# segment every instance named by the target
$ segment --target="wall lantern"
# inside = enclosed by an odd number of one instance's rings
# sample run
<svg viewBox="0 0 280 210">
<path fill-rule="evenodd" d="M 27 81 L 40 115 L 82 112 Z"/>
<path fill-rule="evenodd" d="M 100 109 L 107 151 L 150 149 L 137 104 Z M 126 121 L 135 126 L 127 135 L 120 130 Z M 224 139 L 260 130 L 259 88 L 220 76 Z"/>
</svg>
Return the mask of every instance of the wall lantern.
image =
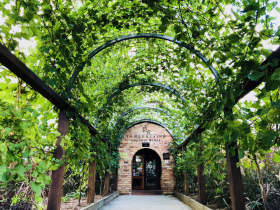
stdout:
<svg viewBox="0 0 280 210">
<path fill-rule="evenodd" d="M 170 158 L 170 153 L 163 153 L 163 160 L 169 160 Z"/>
</svg>

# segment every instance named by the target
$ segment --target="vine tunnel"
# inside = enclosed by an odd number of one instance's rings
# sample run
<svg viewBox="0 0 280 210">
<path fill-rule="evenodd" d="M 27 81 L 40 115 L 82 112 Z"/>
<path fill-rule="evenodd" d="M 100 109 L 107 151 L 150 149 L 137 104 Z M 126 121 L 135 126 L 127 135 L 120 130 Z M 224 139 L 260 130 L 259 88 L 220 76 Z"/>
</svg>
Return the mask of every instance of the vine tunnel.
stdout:
<svg viewBox="0 0 280 210">
<path fill-rule="evenodd" d="M 22 66 L 21 62 L 20 65 L 14 65 L 14 62 L 10 63 L 9 59 L 7 59 L 7 57 L 3 57 L 5 58 L 4 60 L 2 55 L 2 57 L 1 62 L 5 65 L 11 70 L 15 72 L 15 73 L 19 75 L 33 87 L 35 87 L 34 83 L 34 79 L 29 79 L 30 75 L 27 74 L 26 77 L 24 77 L 18 73 L 21 72 Z M 64 123 L 68 124 L 67 122 L 67 118 L 64 111 L 61 111 L 60 114 L 59 128 L 62 135 L 65 135 L 66 130 L 64 129 L 67 129 L 67 125 Z M 123 113 L 119 119 L 124 117 L 126 115 L 136 110 L 153 109 L 159 111 L 162 113 L 167 114 L 167 112 L 159 108 L 143 107 L 141 108 L 134 108 L 127 111 Z M 138 121 L 133 123 L 132 121 L 132 125 L 138 125 L 142 123 L 149 122 L 153 124 L 154 123 L 158 124 L 162 127 L 161 122 L 157 123 L 156 121 L 150 120 L 145 120 L 144 118 L 140 119 L 135 121 Z M 173 93 L 178 97 L 184 102 L 186 102 L 186 100 L 173 89 L 168 88 L 164 87 L 166 89 Z M 110 102 L 112 99 L 114 97 L 124 90 L 123 88 L 122 90 L 118 90 L 113 93 L 108 99 L 110 99 L 106 101 Z M 45 83 L 40 82 L 42 83 L 39 86 L 38 91 L 42 93 L 45 97 L 48 93 L 42 91 L 43 89 L 41 85 Z M 55 200 L 54 194 L 50 193 L 49 197 L 50 201 L 51 202 L 51 200 Z M 150 83 L 148 85 L 155 86 L 163 87 L 163 86 L 156 83 Z M 138 83 L 128 86 L 128 88 L 140 85 Z M 51 184 L 53 185 L 57 185 L 57 177 L 56 180 Z M 51 209 L 53 204 L 49 203 L 49 206 Z M 6 49 L 2 47 L 2 51 L 7 51 Z M 141 85 L 147 85 L 146 83 Z M 195 136 L 198 137 L 197 133 Z M 26 68 L 24 65 L 22 67 Z M 8 56 L 11 57 L 11 54 Z M 57 102 L 53 103 L 56 104 Z M 52 185 L 51 187 L 52 190 Z"/>
<path fill-rule="evenodd" d="M 200 159 L 204 151 L 208 151 L 207 145 L 214 141 L 220 151 L 216 153 L 226 155 L 227 169 L 227 174 L 229 182 L 231 205 L 234 210 L 245 209 L 245 204 L 242 186 L 242 175 L 238 164 L 239 160 L 238 149 L 240 142 L 235 141 L 225 142 L 220 138 L 216 140 L 210 137 L 215 132 L 234 127 L 229 121 L 238 124 L 238 120 L 234 121 L 238 101 L 264 81 L 269 82 L 270 78 L 279 67 L 280 53 L 280 48 L 267 57 L 265 61 L 254 68 L 267 69 L 265 74 L 250 80 L 253 70 L 246 66 L 250 76 L 235 75 L 234 79 L 226 77 L 222 64 L 209 57 L 211 53 L 202 46 L 190 44 L 182 38 L 174 38 L 166 35 L 150 33 L 138 33 L 114 38 L 102 45 L 98 46 L 90 52 L 87 57 L 83 58 L 72 66 L 71 73 L 67 73 L 68 83 L 60 88 L 52 88 L 33 72 L 4 46 L 0 45 L 0 62 L 59 109 L 58 124 L 58 130 L 60 134 L 55 144 L 53 155 L 56 159 L 64 159 L 66 147 L 73 157 L 78 157 L 79 153 L 88 153 L 86 161 L 81 158 L 78 167 L 83 164 L 88 171 L 87 203 L 94 202 L 96 171 L 100 166 L 99 177 L 104 171 L 104 195 L 109 192 L 110 176 L 119 174 L 116 189 L 122 194 L 130 194 L 138 190 L 152 190 L 165 194 L 173 194 L 176 190 L 176 181 L 181 179 L 180 175 L 174 173 L 173 169 L 188 168 L 184 173 L 184 190 L 187 191 L 187 176 L 190 171 L 185 162 L 180 162 L 188 150 L 196 151 L 198 155 L 194 160 L 196 168 L 191 169 L 195 171 L 198 181 L 197 186 L 198 200 L 203 204 L 207 203 L 205 184 L 204 164 Z M 48 198 L 48 209 L 60 209 L 62 191 L 65 167 L 69 167 L 65 162 L 52 172 Z M 233 94 L 230 90 L 234 85 L 234 90 L 241 89 L 242 91 Z M 67 139 L 67 135 L 76 132 L 71 141 Z M 266 87 L 268 92 L 276 89 Z M 205 56 L 200 52 L 206 52 Z M 68 144 L 72 149 L 67 148 Z M 114 162 L 109 161 L 114 158 Z"/>
<path fill-rule="evenodd" d="M 12 70 L 16 73 L 18 73 L 17 71 L 22 69 L 17 66 L 16 67 L 9 65 L 9 61 L 7 62 L 8 59 L 3 60 L 3 56 L 1 62 L 3 63 Z M 141 119 L 136 122 L 136 124 L 137 124 L 149 121 L 150 122 L 154 123 L 157 121 L 149 120 L 151 121 L 147 120 L 146 121 L 143 117 L 142 121 Z M 66 114 L 63 112 L 61 112 L 60 118 L 61 122 L 60 120 L 61 124 L 64 121 L 68 119 L 64 117 L 62 117 Z M 108 101 L 112 100 L 112 98 L 121 92 L 122 91 L 118 90 L 109 97 L 110 100 Z M 122 116 L 128 114 L 126 113 L 132 112 L 136 109 L 135 108 L 123 113 L 124 114 L 120 117 L 122 118 Z M 30 81 L 34 82 L 33 78 L 32 80 L 25 79 L 30 75 L 27 75 L 26 78 L 24 78 L 28 83 L 32 83 Z M 136 85 L 127 86 L 130 87 L 131 87 L 139 85 L 140 84 L 136 84 Z M 39 87 L 39 92 L 42 92 L 41 87 Z M 186 102 L 180 95 L 179 97 L 185 102 Z M 162 110 L 161 111 L 161 112 L 166 114 L 166 112 Z M 174 93 L 175 91 L 171 89 L 171 92 Z M 52 199 L 55 199 L 51 197 L 53 196 L 51 194 L 50 197 Z M 43 92 L 42 94 L 45 95 L 47 94 Z M 2 48 L 2 50 L 7 50 L 4 48 Z M 56 184 L 54 181 L 52 184 Z M 62 131 L 61 131 L 62 133 L 66 131 Z M 14 64 L 13 61 L 12 64 Z M 154 83 L 151 84 L 154 85 Z M 34 84 L 31 85 L 34 86 Z M 145 84 L 143 85 L 148 85 L 146 84 Z M 179 95 L 177 94 L 176 94 L 177 96 Z M 155 108 L 154 108 L 152 109 L 157 109 Z M 48 205 L 51 206 L 51 204 Z M 144 107 L 143 109 L 145 109 Z M 140 108 L 139 110 L 141 110 Z M 65 127 L 64 128 L 65 130 Z"/>
<path fill-rule="evenodd" d="M 171 88 L 168 86 L 155 82 L 143 82 L 141 83 L 137 83 L 125 85 L 120 85 L 120 88 L 115 91 L 108 97 L 107 101 L 103 106 L 98 112 L 98 116 L 96 121 L 98 123 L 99 119 L 100 112 L 105 110 L 106 111 L 105 107 L 109 107 L 108 106 L 112 101 L 112 99 L 119 95 L 124 91 L 134 87 L 141 86 L 152 86 L 161 88 L 166 91 L 170 92 L 181 99 L 187 106 L 188 108 L 188 104 L 186 100 L 178 91 L 173 88 Z M 118 43 L 116 42 L 123 41 L 128 39 L 143 37 L 143 35 L 135 35 L 137 36 L 131 35 L 133 36 L 126 36 L 109 42 L 99 47 L 90 54 L 89 58 L 91 58 L 99 52 L 112 45 Z M 123 181 L 121 178 L 117 181 L 120 183 L 124 183 L 124 182 L 128 183 L 128 184 L 124 190 L 125 186 L 118 186 L 118 189 L 120 193 L 132 193 L 131 189 L 134 189 L 133 184 L 130 186 L 129 181 L 130 177 L 127 181 Z M 133 180 L 135 179 L 133 177 L 132 180 L 136 181 L 142 186 L 141 190 L 142 189 L 146 188 L 146 175 L 146 171 L 143 176 L 142 175 L 143 179 L 142 181 Z M 117 122 L 126 115 L 136 110 L 136 108 L 132 108 L 128 111 L 124 111 L 124 114 L 121 114 L 121 116 L 117 121 Z M 219 80 L 219 76 L 216 70 L 212 70 L 215 69 L 210 65 L 210 69 L 213 75 L 215 76 L 216 80 Z M 78 74 L 81 70 L 76 70 L 73 74 L 71 78 L 71 83 L 73 83 Z M 170 193 L 174 190 L 174 186 L 170 185 L 166 188 L 172 191 L 169 191 L 165 189 L 161 192 L 166 193 Z M 124 153 L 120 151 L 125 148 L 122 148 L 122 141 L 120 138 L 120 148 L 119 153 L 121 154 Z M 122 156 L 119 164 L 120 164 L 121 168 L 126 167 L 126 165 L 122 166 L 123 160 Z M 146 116 L 141 119 L 141 118 L 135 121 L 141 122 L 145 122 L 146 121 L 142 121 L 146 118 Z M 119 129 L 123 132 L 127 131 L 125 130 L 126 128 L 125 123 L 123 123 L 124 125 L 124 129 Z M 118 177 L 123 177 L 122 172 L 120 169 Z M 167 174 L 171 175 L 169 174 L 173 173 L 169 171 L 164 173 L 164 177 Z M 123 162 L 130 162 L 130 159 L 133 157 L 128 157 L 129 158 Z M 208 63 L 207 59 L 202 59 L 203 62 Z M 198 55 L 195 50 L 195 55 L 196 55 L 201 59 L 202 57 Z M 129 155 L 134 157 L 135 152 L 133 152 Z M 165 147 L 165 153 L 163 154 L 169 154 Z M 154 36 L 145 36 L 144 37 L 154 38 Z M 139 109 L 139 107 L 137 110 L 140 111 L 144 110 L 144 108 Z M 170 180 L 173 180 L 172 175 L 171 177 L 167 178 Z M 153 143 L 147 142 L 145 143 L 149 145 Z M 130 148 L 131 148 L 133 144 L 131 142 L 130 144 Z M 166 113 L 161 110 L 161 113 L 167 114 Z M 155 108 L 152 110 L 158 110 L 156 111 L 160 110 Z M 148 139 L 150 140 L 145 140 L 148 141 L 152 141 L 152 139 Z M 193 48 L 189 48 L 189 47 L 186 49 L 195 49 Z M 146 128 L 146 124 L 142 129 Z M 168 123 L 171 120 L 167 120 Z M 140 123 L 136 123 L 137 126 Z M 156 37 L 162 37 L 160 36 L 155 36 Z M 171 161 L 170 164 L 172 163 L 174 161 Z M 156 122 L 154 121 L 149 121 L 152 122 Z M 147 163 L 145 162 L 144 166 Z M 124 99 L 120 100 L 124 101 Z M 142 144 L 146 144 L 144 143 L 142 142 Z M 173 181 L 173 185 L 174 185 L 174 181 Z M 118 135 L 115 136 L 119 136 L 119 133 Z M 156 134 L 153 135 L 156 136 Z M 187 45 L 182 45 L 185 46 Z M 163 155 L 162 153 L 161 156 Z"/>
</svg>

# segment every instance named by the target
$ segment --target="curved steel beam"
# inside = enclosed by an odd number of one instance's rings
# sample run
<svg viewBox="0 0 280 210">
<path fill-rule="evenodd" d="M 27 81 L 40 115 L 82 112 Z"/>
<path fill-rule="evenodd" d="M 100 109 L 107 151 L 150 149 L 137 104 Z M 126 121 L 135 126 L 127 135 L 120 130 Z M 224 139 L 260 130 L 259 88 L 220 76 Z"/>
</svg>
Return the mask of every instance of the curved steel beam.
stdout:
<svg viewBox="0 0 280 210">
<path fill-rule="evenodd" d="M 169 86 L 161 84 L 162 83 L 145 82 L 141 82 L 143 83 L 136 83 L 128 85 L 124 87 L 118 89 L 109 96 L 105 104 L 98 110 L 97 114 L 97 118 L 95 122 L 95 126 L 97 126 L 99 118 L 100 112 L 105 109 L 106 106 L 110 103 L 111 103 L 112 99 L 118 95 L 123 91 L 130 88 L 138 86 L 151 86 L 158 87 L 167 91 L 175 95 L 179 98 L 186 104 L 187 104 L 187 100 L 175 89 Z"/>
<path fill-rule="evenodd" d="M 209 61 L 204 55 L 194 48 L 194 46 L 185 43 L 181 41 L 175 40 L 175 38 L 168 36 L 159 34 L 147 33 L 142 33 L 140 34 L 135 34 L 123 36 L 120 37 L 112 40 L 100 46 L 94 50 L 89 54 L 88 59 L 92 58 L 100 52 L 105 49 L 119 42 L 120 42 L 132 39 L 143 38 L 149 38 L 147 39 L 153 38 L 160 39 L 172 42 L 179 45 L 181 47 L 185 48 L 190 51 L 203 61 L 208 67 L 214 76 L 217 82 L 221 79 L 216 69 L 209 62 Z M 79 73 L 83 69 L 84 65 L 83 63 L 83 65 L 76 69 L 73 73 L 70 79 L 69 84 L 67 90 L 70 91 L 71 84 L 73 84 Z"/>
<path fill-rule="evenodd" d="M 137 110 L 142 110 L 144 109 L 153 110 L 157 112 L 161 112 L 167 115 L 168 116 L 170 116 L 169 112 L 161 108 L 151 107 L 145 106 L 147 107 L 136 107 L 131 109 L 127 111 L 122 113 L 121 115 L 117 120 L 115 124 L 115 126 L 117 126 L 120 120 L 124 118 L 127 115 Z"/>
<path fill-rule="evenodd" d="M 124 87 L 118 89 L 114 92 L 108 97 L 107 102 L 106 104 L 110 103 L 113 98 L 118 95 L 123 91 L 130 88 L 138 86 L 151 86 L 158 87 L 162 89 L 164 89 L 169 92 L 175 95 L 181 99 L 185 104 L 187 101 L 177 90 L 169 86 L 161 84 L 162 83 L 147 82 L 143 82 L 141 83 L 136 83 L 128 85 Z"/>
</svg>

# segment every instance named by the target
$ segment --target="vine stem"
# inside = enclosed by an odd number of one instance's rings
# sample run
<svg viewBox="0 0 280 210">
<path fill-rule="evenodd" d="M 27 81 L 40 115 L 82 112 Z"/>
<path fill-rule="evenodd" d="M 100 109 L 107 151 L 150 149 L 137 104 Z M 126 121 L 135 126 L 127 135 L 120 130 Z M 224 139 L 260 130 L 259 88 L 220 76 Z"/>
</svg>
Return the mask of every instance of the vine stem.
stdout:
<svg viewBox="0 0 280 210">
<path fill-rule="evenodd" d="M 85 166 L 85 162 L 83 162 L 83 166 L 82 171 L 83 172 L 81 177 L 80 175 L 80 182 L 79 193 L 79 197 L 78 206 L 80 206 L 81 196 L 81 188 L 84 175 L 84 173 L 85 169 L 84 171 Z"/>
<path fill-rule="evenodd" d="M 19 109 L 20 105 L 20 98 L 22 85 L 22 81 L 19 77 L 18 79 L 18 85 L 16 97 L 16 109 Z"/>
<path fill-rule="evenodd" d="M 253 159 L 257 168 L 258 177 L 259 179 L 259 183 L 261 190 L 262 197 L 264 204 L 264 209 L 267 210 L 267 193 L 265 189 L 264 179 L 263 178 L 260 168 L 259 164 L 257 160 L 256 154 L 253 154 Z"/>
</svg>

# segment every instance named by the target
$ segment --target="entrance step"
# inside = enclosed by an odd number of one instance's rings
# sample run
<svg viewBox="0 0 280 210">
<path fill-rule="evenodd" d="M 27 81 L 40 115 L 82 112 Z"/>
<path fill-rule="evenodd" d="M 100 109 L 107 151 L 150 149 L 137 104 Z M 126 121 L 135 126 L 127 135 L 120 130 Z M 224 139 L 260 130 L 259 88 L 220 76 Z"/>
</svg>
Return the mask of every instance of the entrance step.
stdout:
<svg viewBox="0 0 280 210">
<path fill-rule="evenodd" d="M 160 190 L 132 190 L 132 195 L 161 195 L 162 193 L 162 191 Z"/>
</svg>

